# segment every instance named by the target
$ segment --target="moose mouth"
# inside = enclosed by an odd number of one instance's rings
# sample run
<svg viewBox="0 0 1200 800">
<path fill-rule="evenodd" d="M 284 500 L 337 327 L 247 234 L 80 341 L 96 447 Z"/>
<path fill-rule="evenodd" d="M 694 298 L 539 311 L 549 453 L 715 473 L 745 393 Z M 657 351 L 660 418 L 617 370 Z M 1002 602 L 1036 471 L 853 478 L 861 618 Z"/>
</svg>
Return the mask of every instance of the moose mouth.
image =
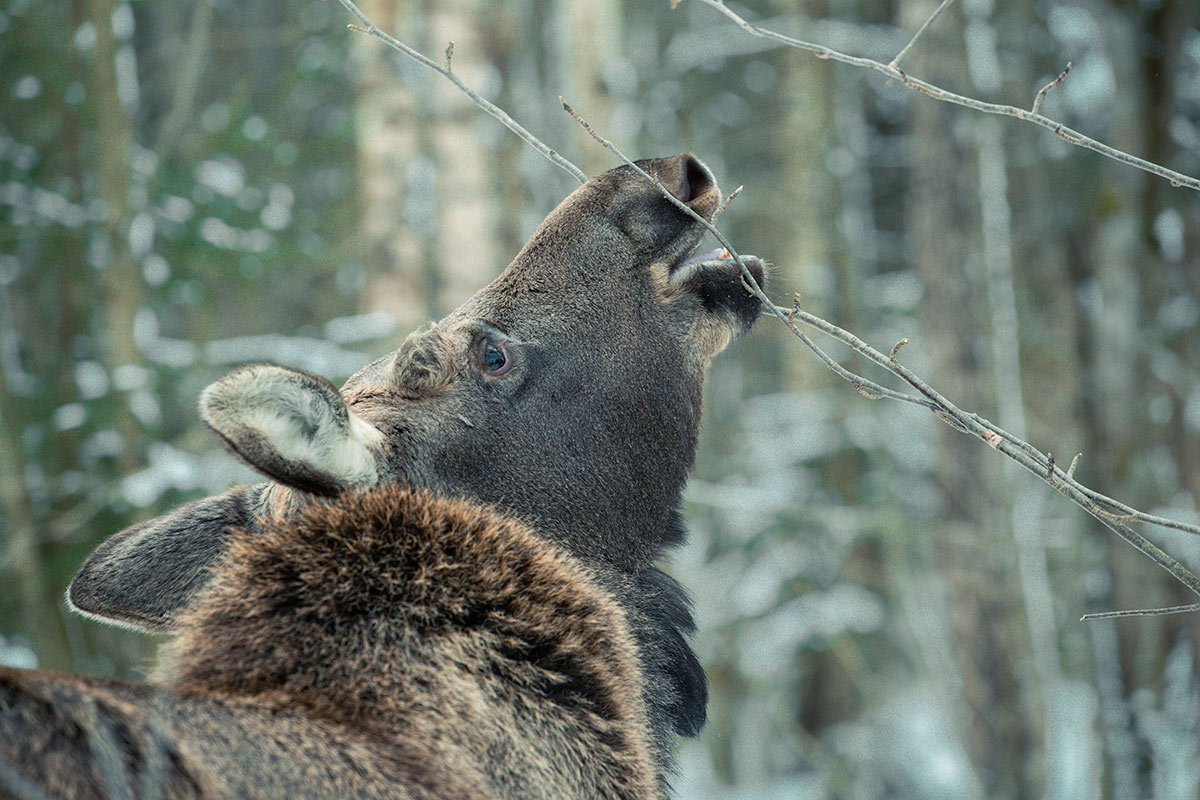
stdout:
<svg viewBox="0 0 1200 800">
<path fill-rule="evenodd" d="M 669 292 L 693 292 L 701 298 L 705 309 L 709 312 L 721 311 L 733 314 L 743 332 L 749 329 L 761 312 L 762 303 L 759 297 L 752 294 L 741 270 L 742 263 L 760 288 L 764 281 L 764 264 L 757 256 L 741 255 L 741 264 L 727 250 L 719 248 L 711 251 L 694 254 L 681 259 L 669 272 Z"/>
<path fill-rule="evenodd" d="M 689 274 L 707 270 L 715 270 L 741 272 L 737 262 L 725 248 L 718 248 L 702 253 L 695 253 L 699 248 L 698 242 L 691 255 L 685 257 L 669 269 L 671 282 L 676 283 L 686 280 Z M 757 256 L 746 254 L 739 256 L 761 288 L 764 277 L 761 259 Z"/>
<path fill-rule="evenodd" d="M 687 269 L 690 265 L 718 261 L 731 261 L 733 260 L 727 249 L 719 248 L 703 253 L 694 252 L 699 250 L 700 243 L 698 242 L 692 249 L 692 253 L 681 260 L 674 266 L 670 270 L 672 275 L 678 271 Z"/>
</svg>

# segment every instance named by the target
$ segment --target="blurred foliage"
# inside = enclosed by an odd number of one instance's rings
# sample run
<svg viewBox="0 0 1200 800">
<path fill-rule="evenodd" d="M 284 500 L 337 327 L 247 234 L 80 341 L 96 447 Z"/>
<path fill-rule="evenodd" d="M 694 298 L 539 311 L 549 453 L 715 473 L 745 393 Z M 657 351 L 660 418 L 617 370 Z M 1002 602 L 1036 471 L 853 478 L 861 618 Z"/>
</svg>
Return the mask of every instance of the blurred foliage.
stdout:
<svg viewBox="0 0 1200 800">
<path fill-rule="evenodd" d="M 96 543 L 122 527 L 248 477 L 200 427 L 193 406 L 201 388 L 234 363 L 269 359 L 338 379 L 395 344 L 407 329 L 447 311 L 496 274 L 572 182 L 433 76 L 345 30 L 346 16 L 330 2 L 5 2 L 0 13 L 0 561 L 0 662 L 141 676 L 156 643 L 65 614 L 58 598 L 76 567 Z M 686 496 L 693 537 L 671 566 L 696 595 L 702 653 L 714 688 L 706 734 L 682 748 L 681 797 L 1196 797 L 1200 790 L 1200 710 L 1195 616 L 1079 624 L 1083 611 L 1189 602 L 1183 590 L 1048 489 L 920 410 L 862 398 L 768 320 L 713 365 L 697 475 Z M 952 399 L 1065 458 L 1081 450 L 1083 482 L 1146 510 L 1195 521 L 1200 488 L 1200 205 L 1195 194 L 1066 144 L 1046 132 L 936 103 L 879 77 L 748 38 L 701 4 L 519 0 L 498 4 L 375 1 L 363 5 L 379 26 L 436 57 L 453 38 L 457 73 L 590 173 L 614 165 L 557 107 L 559 93 L 626 151 L 649 157 L 692 149 L 711 165 L 725 187 L 747 186 L 721 222 L 733 242 L 774 262 L 771 291 L 847 327 L 882 350 L 908 336 L 902 360 Z M 1023 105 L 1070 60 L 1075 66 L 1042 111 L 1092 136 L 1190 175 L 1200 174 L 1200 10 L 1191 1 L 961 0 L 934 24 L 905 62 L 910 73 L 979 98 Z M 749 3 L 745 15 L 796 35 L 887 62 L 934 8 L 935 0 Z M 1149 532 L 1183 562 L 1200 568 L 1200 548 L 1186 537 Z"/>
</svg>

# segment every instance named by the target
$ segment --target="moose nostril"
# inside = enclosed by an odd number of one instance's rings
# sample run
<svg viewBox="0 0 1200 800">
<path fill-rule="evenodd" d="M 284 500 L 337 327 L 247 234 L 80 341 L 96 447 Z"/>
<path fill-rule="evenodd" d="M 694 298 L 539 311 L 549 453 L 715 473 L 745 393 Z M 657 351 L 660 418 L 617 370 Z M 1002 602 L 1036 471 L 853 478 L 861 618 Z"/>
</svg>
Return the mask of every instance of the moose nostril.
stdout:
<svg viewBox="0 0 1200 800">
<path fill-rule="evenodd" d="M 687 205 L 697 212 L 706 215 L 711 214 L 720 198 L 720 192 L 711 171 L 698 159 L 690 153 L 683 153 L 667 159 L 658 160 L 654 165 L 657 178 L 661 181 L 661 186 L 669 190 L 676 200 Z"/>
<path fill-rule="evenodd" d="M 687 196 L 680 199 L 684 202 L 690 202 L 710 192 L 715 187 L 715 182 L 711 173 L 700 161 L 689 155 L 686 160 L 684 184 Z"/>
<path fill-rule="evenodd" d="M 692 199 L 691 195 L 690 170 L 685 169 L 679 184 L 671 191 L 675 198 L 681 202 L 686 203 Z"/>
</svg>

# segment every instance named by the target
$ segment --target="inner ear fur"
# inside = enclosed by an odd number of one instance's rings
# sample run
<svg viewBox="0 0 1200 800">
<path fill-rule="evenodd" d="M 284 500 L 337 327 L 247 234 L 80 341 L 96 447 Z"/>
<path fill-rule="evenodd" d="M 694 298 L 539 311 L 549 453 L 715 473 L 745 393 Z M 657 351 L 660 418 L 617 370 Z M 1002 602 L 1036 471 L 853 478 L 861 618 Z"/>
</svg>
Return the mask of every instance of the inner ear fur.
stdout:
<svg viewBox="0 0 1200 800">
<path fill-rule="evenodd" d="M 200 398 L 200 416 L 233 453 L 260 472 L 288 486 L 321 495 L 333 495 L 352 487 L 367 487 L 380 481 L 374 449 L 383 441 L 381 433 L 346 407 L 338 389 L 325 379 L 302 371 L 257 363 L 236 369 L 205 389 Z"/>
</svg>

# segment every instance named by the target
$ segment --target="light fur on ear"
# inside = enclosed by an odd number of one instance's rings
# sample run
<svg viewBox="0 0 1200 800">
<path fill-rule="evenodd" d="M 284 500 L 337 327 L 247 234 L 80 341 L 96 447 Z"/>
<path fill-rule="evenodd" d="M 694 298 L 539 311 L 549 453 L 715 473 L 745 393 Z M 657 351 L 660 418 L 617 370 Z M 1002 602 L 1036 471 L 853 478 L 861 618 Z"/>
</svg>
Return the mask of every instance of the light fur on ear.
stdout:
<svg viewBox="0 0 1200 800">
<path fill-rule="evenodd" d="M 336 494 L 348 488 L 368 486 L 380 481 L 374 449 L 382 442 L 382 433 L 348 409 L 337 388 L 325 379 L 303 372 L 271 365 L 259 364 L 237 368 L 204 390 L 200 399 L 200 416 L 237 456 L 259 471 L 287 485 L 318 494 Z"/>
</svg>

